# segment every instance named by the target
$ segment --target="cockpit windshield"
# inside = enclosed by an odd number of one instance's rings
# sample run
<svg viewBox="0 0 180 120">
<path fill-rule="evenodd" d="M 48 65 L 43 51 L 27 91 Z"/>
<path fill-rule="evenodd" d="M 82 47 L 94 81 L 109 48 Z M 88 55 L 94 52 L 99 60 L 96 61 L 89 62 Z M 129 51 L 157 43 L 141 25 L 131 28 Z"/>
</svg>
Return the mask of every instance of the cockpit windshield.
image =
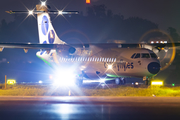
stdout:
<svg viewBox="0 0 180 120">
<path fill-rule="evenodd" d="M 137 54 L 135 53 L 131 56 L 131 58 L 135 58 L 133 57 Z"/>
<path fill-rule="evenodd" d="M 132 59 L 141 58 L 157 58 L 157 55 L 154 53 L 134 53 L 131 57 Z"/>
<path fill-rule="evenodd" d="M 141 58 L 150 58 L 150 57 L 149 53 L 141 53 Z"/>
<path fill-rule="evenodd" d="M 140 58 L 140 53 L 137 53 L 135 57 L 133 58 Z"/>
<path fill-rule="evenodd" d="M 155 53 L 151 53 L 150 52 L 151 58 L 157 58 L 157 55 Z"/>
</svg>

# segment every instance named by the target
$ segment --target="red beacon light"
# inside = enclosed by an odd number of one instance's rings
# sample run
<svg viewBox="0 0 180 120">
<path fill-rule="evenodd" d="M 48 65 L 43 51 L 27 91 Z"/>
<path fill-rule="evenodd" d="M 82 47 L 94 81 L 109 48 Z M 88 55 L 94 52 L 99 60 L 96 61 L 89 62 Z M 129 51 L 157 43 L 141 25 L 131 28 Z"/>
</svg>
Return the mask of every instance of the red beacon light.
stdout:
<svg viewBox="0 0 180 120">
<path fill-rule="evenodd" d="M 86 0 L 86 3 L 89 4 L 90 4 L 90 0 Z"/>
</svg>

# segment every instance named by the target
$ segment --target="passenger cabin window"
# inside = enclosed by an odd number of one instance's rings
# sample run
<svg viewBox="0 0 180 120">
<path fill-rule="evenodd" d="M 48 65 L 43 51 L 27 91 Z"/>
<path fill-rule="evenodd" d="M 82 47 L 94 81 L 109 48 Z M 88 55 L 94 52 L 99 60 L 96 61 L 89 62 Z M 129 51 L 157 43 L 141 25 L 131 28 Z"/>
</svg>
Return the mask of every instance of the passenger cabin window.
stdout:
<svg viewBox="0 0 180 120">
<path fill-rule="evenodd" d="M 150 58 L 150 57 L 149 53 L 141 53 L 141 58 Z"/>
<path fill-rule="evenodd" d="M 133 58 L 140 58 L 140 53 L 137 53 L 135 57 Z"/>
<path fill-rule="evenodd" d="M 157 55 L 155 53 L 151 53 L 150 52 L 151 58 L 157 58 Z"/>
<path fill-rule="evenodd" d="M 131 56 L 131 58 L 135 58 L 133 57 L 137 54 L 135 53 Z"/>
</svg>

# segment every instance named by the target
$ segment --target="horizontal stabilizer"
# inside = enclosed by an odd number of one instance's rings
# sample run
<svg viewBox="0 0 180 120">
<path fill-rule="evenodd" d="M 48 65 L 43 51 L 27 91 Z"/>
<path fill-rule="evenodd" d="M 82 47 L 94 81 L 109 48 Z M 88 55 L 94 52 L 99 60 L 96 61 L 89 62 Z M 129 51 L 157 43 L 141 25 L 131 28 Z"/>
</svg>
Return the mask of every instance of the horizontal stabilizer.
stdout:
<svg viewBox="0 0 180 120">
<path fill-rule="evenodd" d="M 38 10 L 30 11 L 15 11 L 9 10 L 11 11 L 5 11 L 6 13 L 13 14 L 23 14 L 21 13 L 30 14 L 36 14 L 43 13 L 56 14 L 62 15 L 63 14 L 79 14 L 79 12 L 77 11 L 46 11 L 48 12 L 44 11 L 36 11 Z"/>
</svg>

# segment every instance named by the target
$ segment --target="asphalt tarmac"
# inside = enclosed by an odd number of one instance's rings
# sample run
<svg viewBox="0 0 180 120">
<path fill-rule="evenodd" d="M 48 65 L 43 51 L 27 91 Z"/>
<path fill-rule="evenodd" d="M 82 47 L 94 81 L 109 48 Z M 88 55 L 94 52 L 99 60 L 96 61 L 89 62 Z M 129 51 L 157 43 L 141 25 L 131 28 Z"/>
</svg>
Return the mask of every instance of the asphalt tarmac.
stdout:
<svg viewBox="0 0 180 120">
<path fill-rule="evenodd" d="M 171 120 L 180 119 L 180 97 L 73 97 L 68 97 L 0 97 L 0 120 L 56 120 L 60 119 L 79 120 L 92 120 L 96 119 L 107 120 L 137 120 L 135 119 L 142 120 Z"/>
</svg>

